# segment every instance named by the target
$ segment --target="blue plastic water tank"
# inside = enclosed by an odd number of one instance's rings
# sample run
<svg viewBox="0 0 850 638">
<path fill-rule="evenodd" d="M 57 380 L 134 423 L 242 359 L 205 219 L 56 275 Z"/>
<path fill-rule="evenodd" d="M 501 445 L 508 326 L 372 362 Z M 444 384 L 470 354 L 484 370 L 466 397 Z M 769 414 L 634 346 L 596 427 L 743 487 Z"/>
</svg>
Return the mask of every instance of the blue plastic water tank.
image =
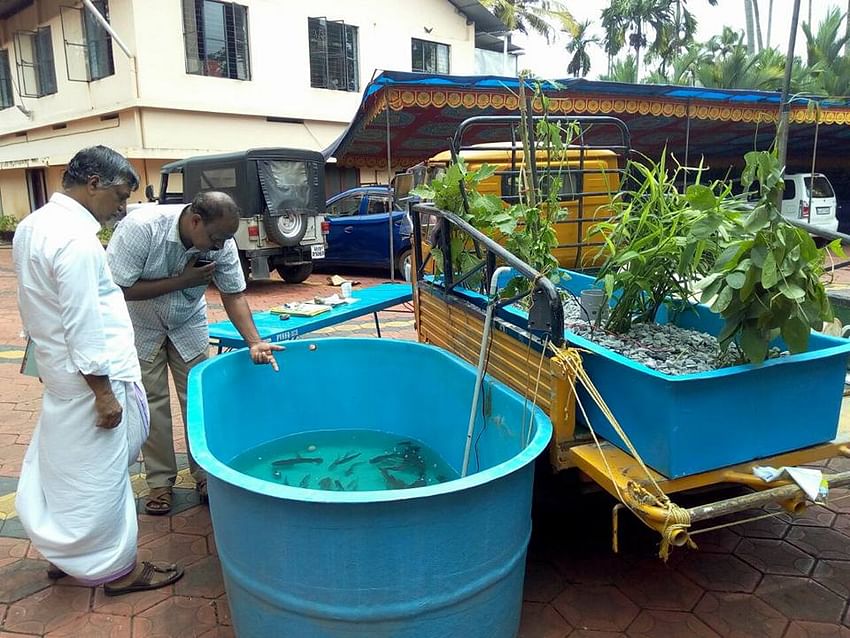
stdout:
<svg viewBox="0 0 850 638">
<path fill-rule="evenodd" d="M 421 440 L 460 471 L 475 375 L 474 367 L 441 350 L 417 343 L 374 339 L 324 339 L 286 343 L 286 351 L 277 355 L 281 370 L 277 375 L 267 366 L 254 366 L 245 351 L 218 356 L 193 370 L 189 382 L 189 439 L 195 457 L 208 473 L 212 520 L 236 632 L 241 638 L 279 637 L 513 638 L 519 627 L 526 551 L 531 529 L 530 515 L 534 460 L 548 445 L 552 432 L 548 417 L 506 386 L 487 379 L 475 435 L 479 442 L 467 477 L 439 485 L 404 490 L 363 492 L 325 492 L 270 483 L 236 472 L 226 463 L 250 448 L 293 433 L 329 429 L 376 429 Z"/>
</svg>

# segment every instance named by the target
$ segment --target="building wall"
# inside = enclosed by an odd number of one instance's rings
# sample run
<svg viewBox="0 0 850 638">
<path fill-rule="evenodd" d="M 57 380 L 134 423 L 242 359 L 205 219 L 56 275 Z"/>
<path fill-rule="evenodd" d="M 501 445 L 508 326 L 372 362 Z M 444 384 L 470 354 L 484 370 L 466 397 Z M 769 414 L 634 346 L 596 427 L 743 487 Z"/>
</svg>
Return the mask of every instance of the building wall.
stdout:
<svg viewBox="0 0 850 638">
<path fill-rule="evenodd" d="M 251 72 L 250 82 L 187 74 L 181 0 L 109 0 L 110 23 L 133 54 L 132 60 L 113 42 L 114 75 L 91 82 L 68 79 L 85 77 L 79 50 L 64 41 L 81 42 L 79 0 L 37 0 L 33 5 L 0 23 L 0 48 L 8 49 L 17 102 L 29 115 L 14 107 L 0 110 L 0 206 L 16 214 L 30 209 L 23 167 L 45 167 L 49 191 L 59 187 L 63 166 L 78 149 L 94 144 L 107 144 L 136 161 L 143 183 L 158 187 L 158 171 L 161 164 L 193 155 L 263 146 L 323 149 L 339 136 L 359 106 L 363 89 L 378 70 L 412 71 L 411 38 L 416 38 L 450 45 L 450 71 L 454 74 L 473 74 L 475 69 L 474 26 L 446 0 L 417 0 L 414 12 L 409 0 L 311 0 L 237 0 L 247 8 Z M 343 21 L 358 28 L 359 90 L 351 93 L 310 87 L 308 21 L 311 16 Z M 33 30 L 50 25 L 58 92 L 38 98 L 18 97 L 15 32 Z M 132 199 L 143 198 L 142 188 Z"/>
</svg>

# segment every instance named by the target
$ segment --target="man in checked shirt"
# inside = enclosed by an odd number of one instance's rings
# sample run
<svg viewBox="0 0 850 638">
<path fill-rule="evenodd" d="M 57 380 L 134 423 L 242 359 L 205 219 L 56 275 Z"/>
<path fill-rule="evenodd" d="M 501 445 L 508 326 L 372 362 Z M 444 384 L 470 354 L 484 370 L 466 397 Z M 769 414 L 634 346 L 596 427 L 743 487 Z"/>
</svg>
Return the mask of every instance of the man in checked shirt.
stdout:
<svg viewBox="0 0 850 638">
<path fill-rule="evenodd" d="M 198 194 L 191 203 L 179 211 L 159 206 L 144 207 L 131 213 L 117 225 L 108 246 L 107 255 L 115 283 L 123 289 L 135 333 L 135 341 L 151 414 L 150 435 L 143 448 L 147 484 L 150 492 L 144 507 L 149 514 L 160 515 L 171 512 L 177 469 L 173 440 L 167 369 L 171 370 L 186 427 L 186 389 L 189 370 L 207 358 L 208 332 L 205 292 L 210 280 L 218 288 L 225 311 L 250 348 L 250 355 L 255 364 L 269 364 L 277 372 L 273 351 L 282 348 L 260 340 L 244 293 L 246 285 L 233 236 L 238 228 L 240 211 L 233 199 L 225 192 L 207 191 Z M 202 502 L 207 500 L 206 477 L 189 450 L 189 466 Z"/>
</svg>

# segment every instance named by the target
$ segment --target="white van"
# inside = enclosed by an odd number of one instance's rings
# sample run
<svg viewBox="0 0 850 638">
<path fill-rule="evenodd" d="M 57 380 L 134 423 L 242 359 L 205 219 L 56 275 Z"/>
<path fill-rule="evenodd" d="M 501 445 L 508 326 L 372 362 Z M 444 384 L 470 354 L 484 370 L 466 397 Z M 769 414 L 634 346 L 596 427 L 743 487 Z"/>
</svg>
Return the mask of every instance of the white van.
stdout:
<svg viewBox="0 0 850 638">
<path fill-rule="evenodd" d="M 836 232 L 838 228 L 837 209 L 837 203 L 834 191 L 828 179 L 822 174 L 801 173 L 786 175 L 784 179 L 784 187 L 781 211 L 783 216 L 800 220 L 828 231 Z"/>
</svg>

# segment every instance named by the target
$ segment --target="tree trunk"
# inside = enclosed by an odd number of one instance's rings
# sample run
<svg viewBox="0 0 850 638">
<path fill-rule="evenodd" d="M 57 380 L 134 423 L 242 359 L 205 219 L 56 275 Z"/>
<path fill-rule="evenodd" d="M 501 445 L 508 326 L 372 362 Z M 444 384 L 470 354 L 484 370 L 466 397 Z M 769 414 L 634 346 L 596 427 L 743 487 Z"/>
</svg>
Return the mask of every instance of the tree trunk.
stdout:
<svg viewBox="0 0 850 638">
<path fill-rule="evenodd" d="M 744 0 L 745 15 L 746 21 L 747 49 L 748 54 L 751 56 L 755 54 L 754 18 L 752 4 L 752 0 Z"/>
<path fill-rule="evenodd" d="M 763 44 L 760 20 L 760 15 L 759 11 L 758 0 L 750 0 L 753 12 L 757 49 L 757 53 L 761 51 L 764 47 Z"/>
<path fill-rule="evenodd" d="M 847 12 L 845 16 L 845 32 L 847 40 L 844 47 L 844 53 L 845 57 L 850 56 L 850 0 L 848 0 Z"/>
<path fill-rule="evenodd" d="M 767 28 L 766 41 L 766 47 L 770 48 L 771 31 L 772 23 L 772 16 L 774 0 L 769 0 L 769 8 Z M 847 1 L 850 3 L 850 0 Z"/>
</svg>

